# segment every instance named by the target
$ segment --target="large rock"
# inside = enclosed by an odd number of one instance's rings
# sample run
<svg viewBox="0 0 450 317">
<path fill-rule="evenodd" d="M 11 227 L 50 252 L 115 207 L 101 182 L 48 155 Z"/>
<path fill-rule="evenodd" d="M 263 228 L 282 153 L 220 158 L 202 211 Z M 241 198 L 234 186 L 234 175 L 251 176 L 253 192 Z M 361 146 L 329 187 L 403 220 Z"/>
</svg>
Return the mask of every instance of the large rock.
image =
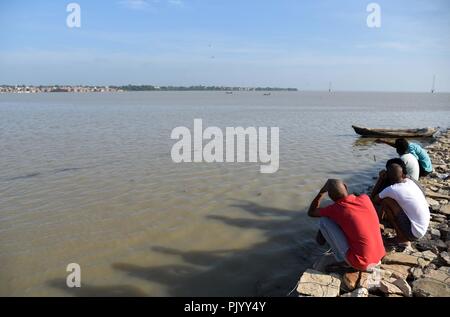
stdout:
<svg viewBox="0 0 450 317">
<path fill-rule="evenodd" d="M 427 231 L 429 231 L 432 229 L 433 229 L 437 228 L 440 224 L 440 222 L 434 221 L 430 221 L 429 224 L 429 228 L 430 230 Z"/>
<path fill-rule="evenodd" d="M 432 242 L 433 246 L 434 246 L 440 251 L 445 251 L 447 248 L 447 244 L 441 240 L 432 240 Z"/>
<path fill-rule="evenodd" d="M 445 215 L 437 214 L 431 214 L 431 218 L 433 222 L 436 222 L 441 224 L 445 222 L 446 222 L 446 217 Z M 440 216 L 442 217 L 437 217 Z"/>
<path fill-rule="evenodd" d="M 413 291 L 416 296 L 429 296 L 450 297 L 450 267 L 443 266 L 437 270 L 425 270 L 423 277 L 413 282 Z"/>
<path fill-rule="evenodd" d="M 445 242 L 450 240 L 450 228 L 442 228 L 441 230 L 440 228 L 441 236 L 441 240 Z"/>
<path fill-rule="evenodd" d="M 392 284 L 398 287 L 402 292 L 403 296 L 410 297 L 412 296 L 412 290 L 410 286 L 406 280 L 402 279 L 396 279 Z"/>
<path fill-rule="evenodd" d="M 448 252 L 441 252 L 440 255 L 441 259 L 448 265 L 450 265 L 450 256 Z"/>
<path fill-rule="evenodd" d="M 391 273 L 391 275 L 394 275 L 395 277 L 400 278 L 407 279 L 410 273 L 410 269 L 411 267 L 407 265 L 393 264 L 382 264 L 381 267 L 384 270 Z"/>
<path fill-rule="evenodd" d="M 431 261 L 425 258 L 419 256 L 411 255 L 404 253 L 395 252 L 393 253 L 387 254 L 383 259 L 383 263 L 388 264 L 397 264 L 411 266 L 417 266 L 424 267 L 430 263 Z"/>
<path fill-rule="evenodd" d="M 421 251 L 431 250 L 434 253 L 439 253 L 440 251 L 444 251 L 448 248 L 447 247 L 446 243 L 441 240 L 434 240 L 422 239 L 415 243 L 416 248 Z"/>
<path fill-rule="evenodd" d="M 316 297 L 334 297 L 339 296 L 341 280 L 331 275 L 328 275 L 311 269 L 307 269 L 303 274 L 300 279 L 297 289 L 297 292 L 302 295 L 306 295 Z"/>
<path fill-rule="evenodd" d="M 395 285 L 387 281 L 383 280 L 380 282 L 380 286 L 379 289 L 385 294 L 396 294 L 401 295 L 403 294 L 402 290 Z"/>
<path fill-rule="evenodd" d="M 427 251 L 419 252 L 415 252 L 411 254 L 414 256 L 418 256 L 416 257 L 422 258 L 426 260 L 432 261 L 436 259 L 438 256 L 438 255 L 429 250 L 425 250 Z"/>
<path fill-rule="evenodd" d="M 434 205 L 436 206 L 431 206 L 429 207 L 431 212 L 439 212 L 440 206 L 441 205 Z M 446 216 L 444 215 L 443 215 L 444 217 Z"/>
<path fill-rule="evenodd" d="M 361 272 L 360 279 L 358 283 L 358 287 L 360 288 L 364 288 L 369 290 L 373 290 L 378 288 L 380 285 L 381 277 L 379 274 L 373 273 Z"/>
<path fill-rule="evenodd" d="M 426 200 L 430 207 L 431 206 L 435 206 L 439 205 L 439 202 L 433 199 L 434 198 L 426 197 Z"/>
<path fill-rule="evenodd" d="M 430 231 L 432 237 L 436 239 L 439 239 L 441 237 L 441 233 L 440 230 L 433 228 L 431 228 Z"/>
<path fill-rule="evenodd" d="M 438 222 L 440 223 L 444 221 L 446 221 L 447 217 L 447 216 L 442 214 L 436 213 L 431 213 L 430 215 L 433 219 L 433 220 Z"/>
<path fill-rule="evenodd" d="M 414 279 L 418 279 L 422 277 L 423 277 L 424 273 L 422 269 L 418 267 L 414 267 L 412 268 L 411 268 L 410 272 L 412 275 Z"/>
<path fill-rule="evenodd" d="M 357 287 L 357 283 L 360 277 L 360 272 L 358 271 L 356 272 L 345 273 L 342 277 L 342 281 L 341 288 L 343 285 L 343 289 L 346 291 L 352 291 Z"/>
<path fill-rule="evenodd" d="M 427 278 L 422 278 L 413 282 L 412 287 L 413 292 L 415 296 L 424 297 L 450 297 L 450 287 L 444 283 L 438 281 L 433 279 Z"/>
<path fill-rule="evenodd" d="M 447 205 L 442 205 L 439 210 L 439 213 L 446 215 L 450 215 L 450 204 L 445 204 Z"/>
<path fill-rule="evenodd" d="M 426 274 L 430 273 L 432 271 L 436 270 L 437 268 L 435 264 L 432 263 L 423 269 L 423 273 Z"/>
<path fill-rule="evenodd" d="M 443 270 L 432 270 L 428 272 L 422 277 L 432 279 L 443 283 L 449 286 L 450 286 L 450 274 L 447 272 Z"/>
</svg>

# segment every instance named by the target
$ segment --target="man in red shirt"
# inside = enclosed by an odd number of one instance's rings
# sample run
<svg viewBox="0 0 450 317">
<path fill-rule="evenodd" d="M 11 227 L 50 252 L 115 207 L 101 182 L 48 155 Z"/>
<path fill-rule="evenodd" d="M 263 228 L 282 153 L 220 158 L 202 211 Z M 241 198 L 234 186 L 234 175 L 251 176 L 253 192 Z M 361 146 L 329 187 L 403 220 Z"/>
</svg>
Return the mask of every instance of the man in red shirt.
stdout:
<svg viewBox="0 0 450 317">
<path fill-rule="evenodd" d="M 320 217 L 320 229 L 318 237 L 322 236 L 328 243 L 332 249 L 336 260 L 345 263 L 358 271 L 366 271 L 377 265 L 385 254 L 385 251 L 379 226 L 379 220 L 375 209 L 369 197 L 365 194 L 358 196 L 348 194 L 347 186 L 341 180 L 329 179 L 312 202 L 307 215 L 314 217 Z M 330 198 L 335 203 L 323 208 L 319 208 L 322 199 L 327 191 Z"/>
</svg>

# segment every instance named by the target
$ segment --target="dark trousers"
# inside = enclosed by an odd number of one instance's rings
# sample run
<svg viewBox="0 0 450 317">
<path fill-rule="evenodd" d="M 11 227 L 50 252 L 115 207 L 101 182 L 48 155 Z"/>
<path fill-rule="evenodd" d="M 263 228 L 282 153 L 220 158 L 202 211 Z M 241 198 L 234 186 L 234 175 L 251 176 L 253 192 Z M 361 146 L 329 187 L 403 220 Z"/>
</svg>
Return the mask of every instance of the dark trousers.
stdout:
<svg viewBox="0 0 450 317">
<path fill-rule="evenodd" d="M 424 171 L 426 170 L 421 166 L 423 165 L 419 164 L 420 172 L 419 176 L 422 177 L 424 177 L 430 174 L 431 172 Z"/>
</svg>

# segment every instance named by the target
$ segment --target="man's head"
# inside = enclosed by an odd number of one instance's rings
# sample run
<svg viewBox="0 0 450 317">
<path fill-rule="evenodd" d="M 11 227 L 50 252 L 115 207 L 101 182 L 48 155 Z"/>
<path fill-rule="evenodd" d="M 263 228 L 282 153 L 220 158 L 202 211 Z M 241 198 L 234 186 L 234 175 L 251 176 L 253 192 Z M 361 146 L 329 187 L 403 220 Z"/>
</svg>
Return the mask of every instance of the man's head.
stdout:
<svg viewBox="0 0 450 317">
<path fill-rule="evenodd" d="M 402 169 L 402 170 L 405 175 L 407 174 L 407 170 L 405 162 L 400 158 L 395 158 L 388 160 L 386 163 L 386 170 L 388 170 L 390 165 L 395 164 L 399 165 Z"/>
<path fill-rule="evenodd" d="M 399 138 L 401 139 L 396 139 L 395 143 L 395 147 L 398 154 L 401 155 L 408 153 L 408 150 L 409 144 L 407 140 L 403 138 Z"/>
<path fill-rule="evenodd" d="M 406 178 L 407 171 L 405 163 L 400 159 L 399 158 L 395 158 L 390 160 L 386 163 L 387 175 L 389 179 L 389 181 L 393 184 L 401 182 L 404 178 Z"/>
<path fill-rule="evenodd" d="M 329 179 L 327 185 L 328 194 L 330 198 L 334 201 L 337 201 L 348 196 L 348 192 L 346 184 L 341 180 L 337 179 Z"/>
</svg>

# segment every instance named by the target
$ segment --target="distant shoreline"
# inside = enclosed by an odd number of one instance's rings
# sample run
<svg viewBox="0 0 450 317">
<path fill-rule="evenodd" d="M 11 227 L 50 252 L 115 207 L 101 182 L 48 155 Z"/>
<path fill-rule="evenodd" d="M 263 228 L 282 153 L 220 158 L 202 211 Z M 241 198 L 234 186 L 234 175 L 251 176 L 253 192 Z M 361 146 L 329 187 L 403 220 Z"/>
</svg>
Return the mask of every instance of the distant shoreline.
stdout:
<svg viewBox="0 0 450 317">
<path fill-rule="evenodd" d="M 59 93 L 63 92 L 78 93 L 105 92 L 124 92 L 147 91 L 221 91 L 230 93 L 234 92 L 249 91 L 259 91 L 263 92 L 280 91 L 298 91 L 297 88 L 262 87 L 240 87 L 218 86 L 164 86 L 142 85 L 110 86 L 66 85 L 37 86 L 29 85 L 0 85 L 0 93 Z"/>
<path fill-rule="evenodd" d="M 334 90 L 331 92 L 327 90 L 315 90 L 292 88 L 264 87 L 238 87 L 212 86 L 213 88 L 209 86 L 164 86 L 145 89 L 138 85 L 124 86 L 91 86 L 85 85 L 81 86 L 63 85 L 46 86 L 42 85 L 35 86 L 33 85 L 0 85 L 0 94 L 18 94 L 41 93 L 89 93 L 106 92 L 110 93 L 137 92 L 223 92 L 231 94 L 234 92 L 263 92 L 267 93 L 274 92 L 291 92 L 314 93 L 326 93 L 330 94 L 349 93 L 370 93 L 375 94 L 379 93 L 392 94 L 420 94 L 443 95 L 450 94 L 450 91 L 439 91 L 432 93 L 428 91 L 391 91 L 369 90 Z"/>
</svg>

